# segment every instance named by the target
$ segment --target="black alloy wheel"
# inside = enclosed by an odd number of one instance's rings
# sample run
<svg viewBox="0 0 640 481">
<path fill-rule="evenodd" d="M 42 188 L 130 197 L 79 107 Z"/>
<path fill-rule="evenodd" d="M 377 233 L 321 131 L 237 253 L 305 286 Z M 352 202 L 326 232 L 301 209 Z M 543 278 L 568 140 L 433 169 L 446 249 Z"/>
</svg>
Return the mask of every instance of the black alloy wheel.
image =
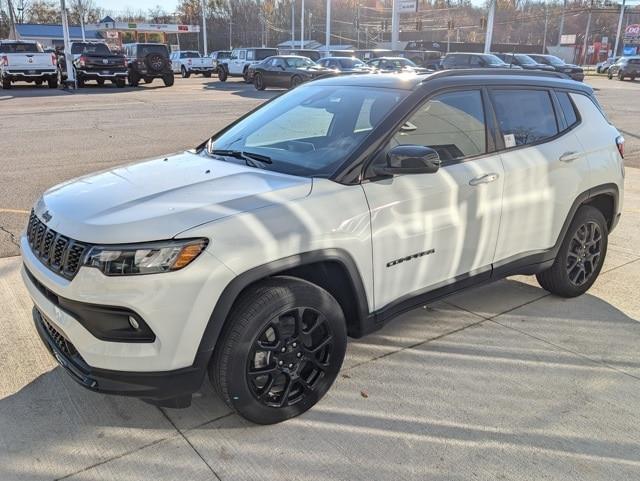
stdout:
<svg viewBox="0 0 640 481">
<path fill-rule="evenodd" d="M 587 222 L 579 227 L 575 232 L 571 240 L 568 251 L 566 262 L 567 276 L 570 282 L 576 286 L 579 287 L 588 282 L 595 272 L 602 256 L 602 246 L 603 236 L 598 224 L 594 222 Z"/>
<path fill-rule="evenodd" d="M 296 404 L 316 389 L 331 363 L 331 357 L 334 351 L 334 336 L 325 316 L 311 307 L 298 307 L 282 313 L 270 320 L 265 328 L 255 341 L 247 359 L 247 381 L 256 400 L 267 406 L 280 408 Z"/>
<path fill-rule="evenodd" d="M 163 67 L 164 67 L 165 61 L 162 55 L 153 53 L 146 56 L 145 61 L 146 64 L 149 69 L 154 72 L 158 72 L 162 71 Z"/>
<path fill-rule="evenodd" d="M 260 424 L 274 424 L 299 415 L 317 403 L 331 386 L 338 374 L 346 351 L 347 340 L 346 323 L 342 309 L 334 297 L 321 287 L 300 279 L 282 276 L 265 279 L 246 289 L 236 301 L 218 341 L 209 369 L 210 378 L 214 387 L 228 406 L 250 421 Z"/>
<path fill-rule="evenodd" d="M 256 90 L 260 91 L 265 90 L 266 86 L 262 74 L 258 73 L 257 72 L 254 76 L 254 85 L 256 89 Z"/>
</svg>

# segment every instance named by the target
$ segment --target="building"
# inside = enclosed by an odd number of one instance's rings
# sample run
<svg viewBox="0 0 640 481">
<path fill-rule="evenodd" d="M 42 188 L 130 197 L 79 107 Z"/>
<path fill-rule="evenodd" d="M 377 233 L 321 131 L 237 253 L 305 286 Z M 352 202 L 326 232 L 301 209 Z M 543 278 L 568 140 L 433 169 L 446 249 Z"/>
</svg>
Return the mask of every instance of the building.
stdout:
<svg viewBox="0 0 640 481">
<path fill-rule="evenodd" d="M 42 24 L 15 24 L 17 40 L 23 40 L 36 41 L 46 48 L 64 47 L 64 43 L 63 30 L 62 25 Z M 71 41 L 82 41 L 82 31 L 80 27 L 70 26 L 69 31 Z M 105 41 L 98 31 L 90 31 L 85 28 L 85 36 L 87 41 Z"/>
</svg>

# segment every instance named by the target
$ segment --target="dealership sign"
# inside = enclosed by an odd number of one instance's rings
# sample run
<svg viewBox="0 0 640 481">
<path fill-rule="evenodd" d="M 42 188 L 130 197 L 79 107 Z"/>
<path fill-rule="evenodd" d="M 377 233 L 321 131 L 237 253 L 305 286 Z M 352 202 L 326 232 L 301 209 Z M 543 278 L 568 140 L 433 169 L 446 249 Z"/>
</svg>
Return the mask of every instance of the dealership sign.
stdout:
<svg viewBox="0 0 640 481">
<path fill-rule="evenodd" d="M 88 26 L 87 30 L 96 30 L 103 31 L 107 30 L 116 31 L 133 31 L 150 33 L 153 32 L 176 33 L 196 33 L 200 32 L 200 25 L 166 24 L 145 23 L 123 22 L 107 22 L 105 23 L 100 23 Z"/>
<path fill-rule="evenodd" d="M 625 28 L 624 36 L 624 40 L 626 44 L 640 44 L 640 24 L 632 24 Z"/>
<path fill-rule="evenodd" d="M 417 12 L 417 7 L 418 5 L 417 0 L 398 0 L 398 12 L 401 13 L 413 13 Z"/>
</svg>

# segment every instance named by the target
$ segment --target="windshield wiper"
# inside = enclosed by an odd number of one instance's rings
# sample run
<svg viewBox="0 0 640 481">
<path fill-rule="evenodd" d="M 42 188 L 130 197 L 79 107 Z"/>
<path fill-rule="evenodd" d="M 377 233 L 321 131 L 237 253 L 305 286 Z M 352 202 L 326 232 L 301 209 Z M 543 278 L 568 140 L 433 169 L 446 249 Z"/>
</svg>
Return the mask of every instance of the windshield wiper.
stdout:
<svg viewBox="0 0 640 481">
<path fill-rule="evenodd" d="M 273 162 L 270 157 L 259 154 L 248 152 L 241 151 L 237 150 L 229 150 L 215 149 L 208 152 L 212 155 L 216 155 L 230 157 L 238 159 L 243 160 L 248 164 L 246 165 L 256 166 L 255 161 L 266 164 L 272 164 Z"/>
</svg>

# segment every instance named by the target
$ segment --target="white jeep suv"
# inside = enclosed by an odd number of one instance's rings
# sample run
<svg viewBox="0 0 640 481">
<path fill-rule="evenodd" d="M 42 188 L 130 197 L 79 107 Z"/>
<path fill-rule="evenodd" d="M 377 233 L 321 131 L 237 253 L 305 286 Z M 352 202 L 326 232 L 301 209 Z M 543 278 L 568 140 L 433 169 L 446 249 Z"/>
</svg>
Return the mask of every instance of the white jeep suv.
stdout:
<svg viewBox="0 0 640 481">
<path fill-rule="evenodd" d="M 349 336 L 358 337 L 375 330 L 400 313 L 459 290 L 513 274 L 535 274 L 544 289 L 566 298 L 584 293 L 597 278 L 606 254 L 608 235 L 620 218 L 624 177 L 622 137 L 604 116 L 589 86 L 562 78 L 562 74 L 475 70 L 439 72 L 427 75 L 357 75 L 317 80 L 278 97 L 231 124 L 193 151 L 123 167 L 65 183 L 47 191 L 35 205 L 21 243 L 24 281 L 35 304 L 34 319 L 40 336 L 62 366 L 82 385 L 97 392 L 132 395 L 163 406 L 183 407 L 200 387 L 207 372 L 223 400 L 245 418 L 258 423 L 273 423 L 298 415 L 313 406 L 331 386 L 340 369 Z"/>
</svg>

